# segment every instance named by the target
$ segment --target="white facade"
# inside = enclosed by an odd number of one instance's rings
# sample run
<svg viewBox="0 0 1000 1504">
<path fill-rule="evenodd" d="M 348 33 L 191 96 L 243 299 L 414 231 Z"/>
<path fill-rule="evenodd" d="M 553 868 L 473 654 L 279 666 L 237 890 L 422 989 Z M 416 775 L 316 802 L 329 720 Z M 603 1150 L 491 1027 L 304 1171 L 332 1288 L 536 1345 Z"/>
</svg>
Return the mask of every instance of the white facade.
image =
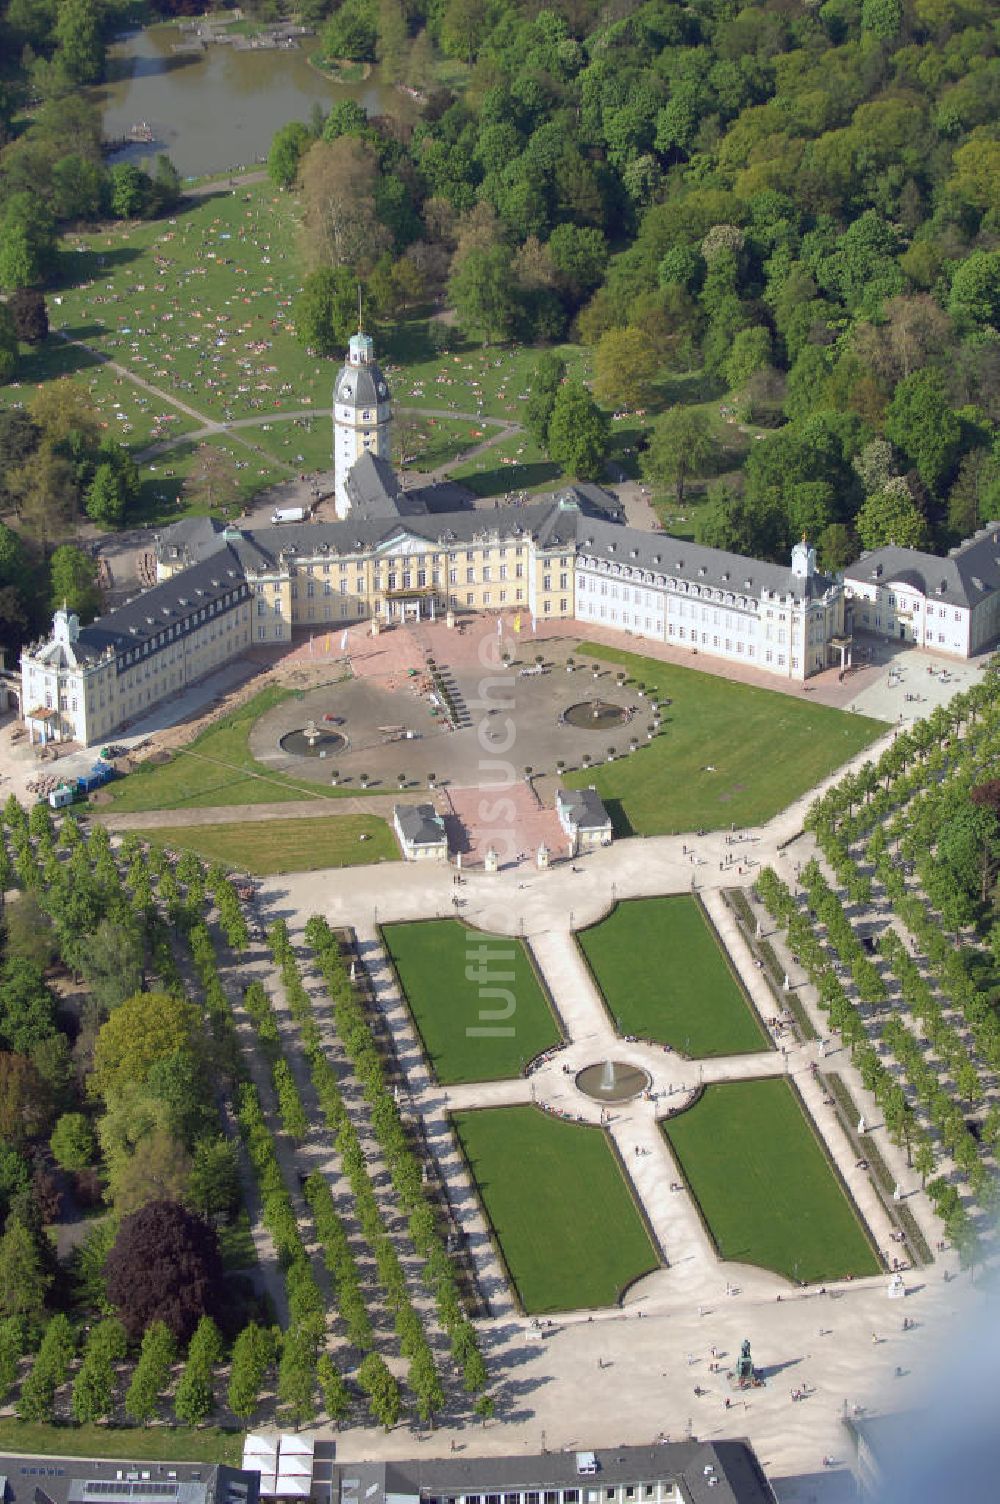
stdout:
<svg viewBox="0 0 1000 1504">
<path fill-rule="evenodd" d="M 838 660 L 831 657 L 831 640 L 843 633 L 843 594 L 839 586 L 824 580 L 817 590 L 810 588 L 816 579 L 815 552 L 804 543 L 795 546 L 786 588 L 776 588 L 777 579 L 763 585 L 756 562 L 719 554 L 713 565 L 712 551 L 653 535 L 648 542 L 659 551 L 643 560 L 638 549 L 614 556 L 582 553 L 576 560 L 576 619 L 710 656 L 752 666 L 786 679 L 802 681 Z"/>
<path fill-rule="evenodd" d="M 419 862 L 446 862 L 448 855 L 448 845 L 444 822 L 432 805 L 423 804 L 415 806 L 393 806 L 393 825 L 405 860 Z"/>
<path fill-rule="evenodd" d="M 850 584 L 854 628 L 960 658 L 971 657 L 971 611 L 967 606 L 949 605 L 930 599 L 916 586 L 904 581 L 889 582 L 852 580 Z"/>
<path fill-rule="evenodd" d="M 970 658 L 995 645 L 1000 635 L 1000 522 L 992 521 L 943 557 L 891 544 L 866 553 L 845 572 L 845 590 L 852 607 L 853 628 L 957 658 Z"/>
<path fill-rule="evenodd" d="M 334 388 L 333 415 L 333 454 L 335 478 L 335 507 L 338 518 L 345 519 L 351 509 L 346 487 L 347 477 L 355 463 L 366 450 L 388 462 L 390 458 L 390 432 L 391 412 L 389 388 L 375 360 L 373 342 L 370 336 L 360 332 L 351 338 L 347 360 L 338 373 Z"/>
<path fill-rule="evenodd" d="M 22 650 L 21 662 L 23 716 L 32 741 L 73 741 L 85 745 L 99 743 L 251 647 L 251 596 L 243 575 L 219 557 L 210 579 L 204 566 L 152 591 L 83 629 L 74 614 L 56 611 L 51 639 Z"/>
</svg>

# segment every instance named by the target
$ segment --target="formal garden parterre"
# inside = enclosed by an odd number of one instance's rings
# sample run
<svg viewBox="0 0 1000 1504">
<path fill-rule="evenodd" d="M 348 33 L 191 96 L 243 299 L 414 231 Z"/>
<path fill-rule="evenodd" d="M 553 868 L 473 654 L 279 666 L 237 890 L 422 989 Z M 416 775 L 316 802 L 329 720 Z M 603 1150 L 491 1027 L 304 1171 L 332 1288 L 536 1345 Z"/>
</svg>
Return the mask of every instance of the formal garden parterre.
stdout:
<svg viewBox="0 0 1000 1504">
<path fill-rule="evenodd" d="M 620 901 L 606 918 L 576 935 L 619 1034 L 667 1044 L 691 1058 L 731 1055 L 773 1047 L 701 904 L 693 895 Z"/>
<path fill-rule="evenodd" d="M 562 1040 L 562 1029 L 526 942 L 516 937 L 485 933 L 451 918 L 382 925 L 381 934 L 433 1074 L 440 1084 L 500 1080 L 522 1074 L 527 1063 Z"/>
<path fill-rule="evenodd" d="M 614 1305 L 633 1281 L 659 1266 L 661 1259 L 608 1136 L 602 1129 L 567 1121 L 531 1106 L 453 1112 L 451 1118 L 521 1308 L 531 1314 Z"/>
<path fill-rule="evenodd" d="M 883 1265 L 792 1085 L 782 1077 L 715 1084 L 704 1089 L 693 1106 L 665 1120 L 662 1126 L 721 1258 L 759 1265 L 798 1283 L 815 1283 L 876 1274 Z"/>
</svg>

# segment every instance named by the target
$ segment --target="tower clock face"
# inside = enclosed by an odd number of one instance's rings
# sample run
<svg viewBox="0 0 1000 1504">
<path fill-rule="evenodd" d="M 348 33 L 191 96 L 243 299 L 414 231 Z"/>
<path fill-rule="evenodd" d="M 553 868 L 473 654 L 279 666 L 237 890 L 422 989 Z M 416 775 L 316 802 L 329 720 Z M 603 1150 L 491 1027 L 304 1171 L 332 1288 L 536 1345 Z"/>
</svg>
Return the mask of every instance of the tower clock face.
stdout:
<svg viewBox="0 0 1000 1504">
<path fill-rule="evenodd" d="M 341 399 L 346 400 L 352 396 L 353 390 L 352 386 L 349 381 L 342 384 L 340 392 Z"/>
</svg>

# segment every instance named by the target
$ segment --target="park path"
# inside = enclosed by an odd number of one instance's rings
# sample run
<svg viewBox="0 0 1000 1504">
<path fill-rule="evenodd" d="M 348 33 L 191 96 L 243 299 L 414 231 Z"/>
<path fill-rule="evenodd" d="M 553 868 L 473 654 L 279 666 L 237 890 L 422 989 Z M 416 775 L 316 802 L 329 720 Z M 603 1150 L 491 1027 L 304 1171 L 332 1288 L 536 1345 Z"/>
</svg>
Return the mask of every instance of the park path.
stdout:
<svg viewBox="0 0 1000 1504">
<path fill-rule="evenodd" d="M 400 1377 L 404 1372 L 391 1314 L 378 1278 L 374 1254 L 359 1224 L 354 1196 L 315 1092 L 310 1069 L 302 1049 L 300 1032 L 290 1010 L 281 974 L 268 948 L 262 947 L 252 968 L 254 976 L 269 994 L 282 1038 L 283 1055 L 291 1071 L 310 1122 L 309 1136 L 297 1149 L 297 1162 L 303 1176 L 318 1171 L 327 1181 L 359 1270 L 366 1307 L 377 1335 L 376 1347 Z M 302 954 L 302 936 L 294 936 L 302 983 L 310 996 L 323 1050 L 335 1069 L 343 1099 L 358 1134 L 379 1209 L 406 1276 L 410 1298 L 424 1320 L 444 1380 L 448 1378 L 446 1344 L 443 1334 L 436 1328 L 433 1304 L 420 1278 L 422 1262 L 417 1258 L 377 1140 L 372 1135 L 369 1116 L 363 1105 L 363 1092 L 346 1056 L 335 1027 L 332 1006 L 322 978 L 311 964 L 311 953 Z M 346 1343 L 346 1332 L 338 1319 L 336 1334 Z M 265 924 L 270 916 L 262 912 L 258 916 Z M 329 1309 L 336 1310 L 335 1298 Z"/>
<path fill-rule="evenodd" d="M 258 183 L 267 179 L 268 175 L 266 170 L 262 169 L 242 174 L 224 174 L 217 178 L 183 189 L 182 199 L 203 198 L 217 193 L 221 190 L 237 189 L 246 185 Z"/>
<path fill-rule="evenodd" d="M 240 823 L 261 823 L 278 819 L 315 819 L 325 815 L 375 815 L 390 819 L 394 802 L 390 796 L 353 797 L 332 800 L 317 796 L 310 800 L 197 808 L 161 809 L 145 812 L 116 813 L 113 809 L 94 808 L 90 817 L 112 830 L 120 831 Z"/>
<path fill-rule="evenodd" d="M 182 408 L 188 415 L 199 419 L 203 425 L 194 432 L 172 435 L 149 446 L 136 454 L 137 462 L 142 463 L 169 453 L 183 444 L 204 439 L 220 433 L 230 433 L 244 443 L 238 430 L 277 426 L 287 423 L 319 418 L 327 420 L 329 416 L 325 409 L 315 407 L 255 415 L 226 421 L 212 419 L 195 411 L 144 382 L 127 368 L 114 362 L 107 361 L 129 378 Z M 402 406 L 394 406 L 394 414 L 452 420 L 496 428 L 496 432 L 433 470 L 424 473 L 425 482 L 447 475 L 452 469 L 473 459 L 523 430 L 515 421 L 450 409 L 436 409 Z M 296 467 L 281 460 L 275 461 L 298 474 Z M 269 452 L 247 445 L 268 458 L 276 458 Z"/>
<path fill-rule="evenodd" d="M 229 431 L 231 424 L 211 419 L 177 397 L 168 393 L 87 342 L 73 338 L 62 330 L 55 330 L 56 335 L 66 344 L 84 350 L 99 363 L 106 366 L 142 390 L 182 412 L 201 426 L 193 433 L 181 434 L 139 452 L 136 457 L 138 463 L 143 463 L 150 458 L 193 440 Z M 297 466 L 267 453 L 264 457 L 290 474 L 298 474 Z M 249 452 L 258 455 L 261 451 L 236 433 L 233 439 Z"/>
<path fill-rule="evenodd" d="M 499 1262 L 481 1204 L 449 1122 L 449 1095 L 435 1081 L 428 1068 L 427 1061 L 374 922 L 353 922 L 360 955 L 372 988 L 376 1006 L 390 1031 L 404 1083 L 402 1088 L 404 1117 L 409 1109 L 419 1114 L 428 1150 L 432 1156 L 456 1221 L 466 1236 L 466 1246 L 475 1269 L 477 1285 L 493 1317 L 504 1323 L 518 1312 L 506 1274 Z M 498 1083 L 498 1088 L 510 1087 L 511 1083 Z M 527 1088 L 529 1083 L 521 1081 L 516 1085 Z"/>
</svg>

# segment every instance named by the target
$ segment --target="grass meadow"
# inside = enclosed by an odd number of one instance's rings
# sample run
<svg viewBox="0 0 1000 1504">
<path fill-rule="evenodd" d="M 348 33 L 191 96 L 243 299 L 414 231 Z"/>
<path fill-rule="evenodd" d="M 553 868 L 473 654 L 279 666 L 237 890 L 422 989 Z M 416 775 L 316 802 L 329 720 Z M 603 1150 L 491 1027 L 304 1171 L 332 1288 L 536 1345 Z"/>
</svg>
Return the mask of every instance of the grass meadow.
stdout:
<svg viewBox="0 0 1000 1504">
<path fill-rule="evenodd" d="M 571 788 L 594 784 L 611 813 L 617 835 L 656 835 L 764 823 L 886 732 L 885 723 L 787 695 L 593 643 L 582 642 L 575 655 L 627 673 L 671 702 L 663 712 L 661 733 L 635 755 L 568 774 L 564 780 Z"/>
</svg>

